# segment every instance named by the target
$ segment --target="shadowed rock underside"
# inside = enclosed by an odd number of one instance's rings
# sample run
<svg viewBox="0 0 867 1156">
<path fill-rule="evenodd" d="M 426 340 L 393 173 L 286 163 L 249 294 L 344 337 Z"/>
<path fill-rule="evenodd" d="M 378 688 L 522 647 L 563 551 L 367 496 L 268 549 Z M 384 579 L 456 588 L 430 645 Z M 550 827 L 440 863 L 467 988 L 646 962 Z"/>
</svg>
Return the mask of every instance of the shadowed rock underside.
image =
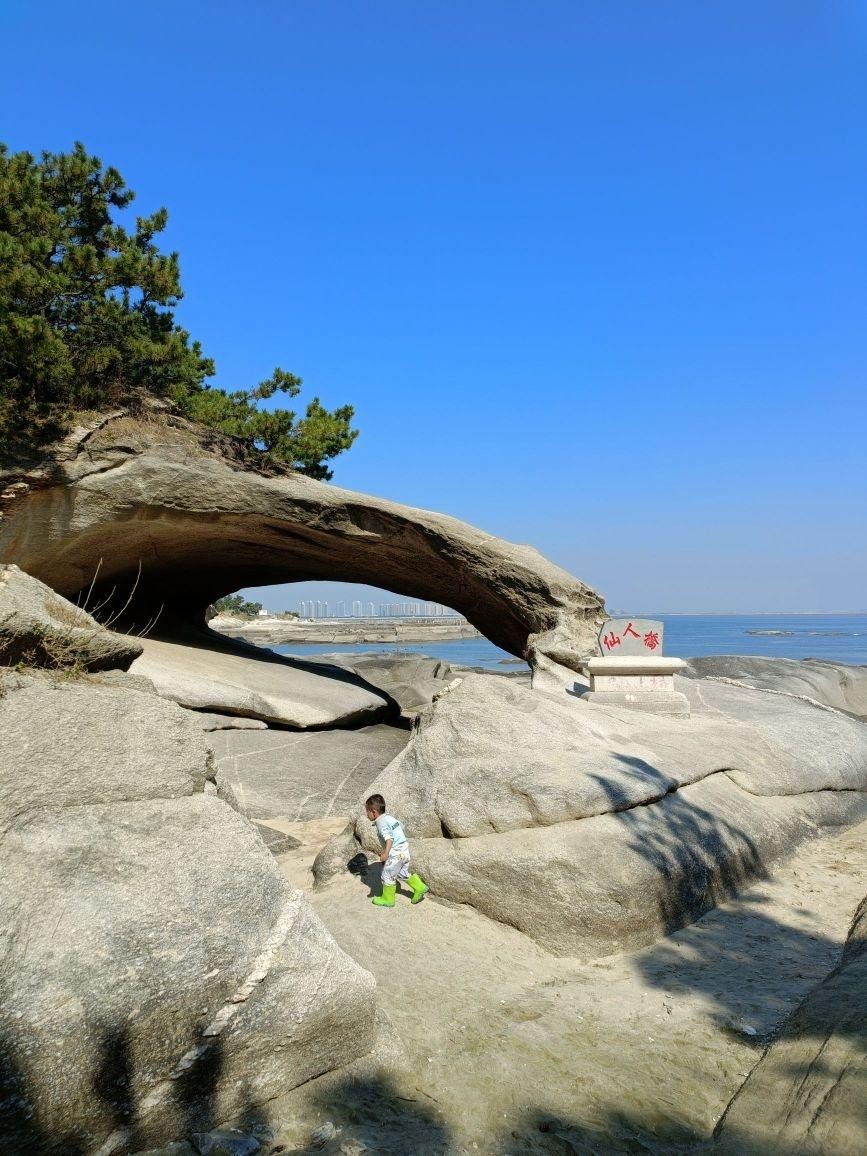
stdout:
<svg viewBox="0 0 867 1156">
<path fill-rule="evenodd" d="M 158 631 L 174 632 L 183 624 L 203 624 L 207 604 L 239 588 L 283 582 L 328 579 L 374 584 L 410 596 L 442 602 L 463 613 L 490 641 L 532 662 L 541 656 L 572 669 L 593 647 L 605 604 L 593 590 L 527 546 L 509 543 L 450 517 L 345 490 L 292 473 L 260 473 L 233 461 L 222 445 L 205 444 L 196 428 L 173 418 L 144 422 L 119 414 L 72 434 L 51 459 L 30 469 L 0 472 L 0 561 L 13 562 L 72 600 L 89 591 L 88 606 L 104 601 L 128 628 L 141 629 L 159 614 Z"/>
</svg>

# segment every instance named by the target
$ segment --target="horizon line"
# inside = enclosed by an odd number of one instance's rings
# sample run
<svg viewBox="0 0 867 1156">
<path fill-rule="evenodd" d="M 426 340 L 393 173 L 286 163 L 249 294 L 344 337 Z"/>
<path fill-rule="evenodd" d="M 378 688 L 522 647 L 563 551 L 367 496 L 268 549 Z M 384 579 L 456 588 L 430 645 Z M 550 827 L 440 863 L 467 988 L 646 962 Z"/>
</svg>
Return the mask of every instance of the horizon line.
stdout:
<svg viewBox="0 0 867 1156">
<path fill-rule="evenodd" d="M 751 616 L 756 617 L 779 616 L 789 616 L 793 617 L 802 616 L 818 617 L 843 616 L 867 616 L 867 609 L 849 610 L 758 610 L 700 610 L 692 611 L 662 610 L 634 612 L 635 617 L 693 616 L 708 617 L 730 617 Z M 626 616 L 633 612 L 618 610 L 607 611 L 609 615 Z"/>
</svg>

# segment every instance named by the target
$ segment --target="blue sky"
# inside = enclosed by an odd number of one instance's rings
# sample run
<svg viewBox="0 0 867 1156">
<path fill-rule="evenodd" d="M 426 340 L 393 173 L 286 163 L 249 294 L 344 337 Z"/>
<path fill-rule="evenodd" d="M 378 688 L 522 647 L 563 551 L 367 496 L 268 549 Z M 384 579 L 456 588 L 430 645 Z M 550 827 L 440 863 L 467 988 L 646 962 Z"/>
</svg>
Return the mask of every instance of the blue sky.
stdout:
<svg viewBox="0 0 867 1156">
<path fill-rule="evenodd" d="M 0 0 L 2 138 L 14 149 L 66 149 L 77 138 L 124 173 L 143 213 L 165 203 L 171 219 L 164 243 L 180 251 L 186 295 L 177 316 L 218 362 L 218 384 L 235 388 L 264 378 L 276 364 L 295 371 L 326 404 L 355 403 L 361 438 L 335 468 L 335 483 L 454 514 L 512 540 L 530 543 L 599 589 L 614 607 L 690 610 L 858 609 L 867 605 L 867 324 L 867 5 L 857 2 L 574 2 L 300 3 L 70 4 Z M 268 604 L 294 606 L 307 589 L 267 594 Z"/>
</svg>

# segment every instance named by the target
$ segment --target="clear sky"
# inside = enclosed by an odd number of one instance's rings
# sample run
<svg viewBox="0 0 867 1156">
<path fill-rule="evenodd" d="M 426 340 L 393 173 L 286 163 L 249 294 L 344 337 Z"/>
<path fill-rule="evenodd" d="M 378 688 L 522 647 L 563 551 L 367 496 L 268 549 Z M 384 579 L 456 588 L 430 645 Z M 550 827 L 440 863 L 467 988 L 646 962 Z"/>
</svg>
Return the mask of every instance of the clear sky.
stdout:
<svg viewBox="0 0 867 1156">
<path fill-rule="evenodd" d="M 165 244 L 180 251 L 186 296 L 177 316 L 218 362 L 218 384 L 235 388 L 265 378 L 277 363 L 301 375 L 326 404 L 354 403 L 362 437 L 336 465 L 335 483 L 454 514 L 510 539 L 531 544 L 602 591 L 612 606 L 680 610 L 859 609 L 867 605 L 867 5 L 861 1 L 442 0 L 434 5 L 384 1 L 116 3 L 0 0 L 2 138 L 14 149 L 67 149 L 76 138 L 123 172 L 145 213 L 165 203 L 171 218 Z M 299 591 L 267 596 L 270 605 L 296 605 Z"/>
</svg>

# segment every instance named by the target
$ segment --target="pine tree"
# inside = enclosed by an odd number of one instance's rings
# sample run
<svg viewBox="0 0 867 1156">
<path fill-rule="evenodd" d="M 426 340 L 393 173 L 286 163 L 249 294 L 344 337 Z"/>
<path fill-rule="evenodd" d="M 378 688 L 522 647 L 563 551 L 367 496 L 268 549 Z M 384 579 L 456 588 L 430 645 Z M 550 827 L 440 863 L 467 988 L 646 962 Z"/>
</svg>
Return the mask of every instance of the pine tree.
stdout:
<svg viewBox="0 0 867 1156">
<path fill-rule="evenodd" d="M 132 233 L 116 222 L 115 215 L 127 209 L 135 197 L 119 173 L 77 143 L 70 153 L 12 153 L 0 143 L 0 434 L 31 441 L 54 436 L 73 412 L 133 403 L 143 393 L 169 399 L 189 418 L 238 438 L 263 455 L 321 479 L 332 476 L 325 463 L 351 446 L 358 432 L 350 428 L 354 410 L 348 405 L 329 411 L 314 397 L 302 418 L 287 409 L 261 410 L 258 403 L 279 394 L 298 396 L 302 379 L 279 368 L 256 388 L 229 392 L 208 386 L 207 379 L 215 373 L 214 363 L 173 317 L 182 294 L 178 253 L 161 254 L 154 239 L 165 229 L 168 215 L 164 207 L 147 217 L 137 217 Z"/>
</svg>

